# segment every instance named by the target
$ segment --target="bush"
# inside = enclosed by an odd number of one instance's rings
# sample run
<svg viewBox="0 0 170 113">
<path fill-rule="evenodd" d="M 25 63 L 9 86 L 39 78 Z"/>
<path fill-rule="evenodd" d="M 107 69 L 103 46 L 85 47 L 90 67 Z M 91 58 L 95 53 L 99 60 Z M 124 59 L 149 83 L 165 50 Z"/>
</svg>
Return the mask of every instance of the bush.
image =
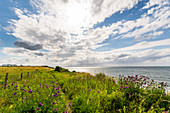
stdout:
<svg viewBox="0 0 170 113">
<path fill-rule="evenodd" d="M 60 66 L 56 66 L 55 69 L 55 71 L 62 72 L 69 72 L 69 70 L 61 67 Z"/>
</svg>

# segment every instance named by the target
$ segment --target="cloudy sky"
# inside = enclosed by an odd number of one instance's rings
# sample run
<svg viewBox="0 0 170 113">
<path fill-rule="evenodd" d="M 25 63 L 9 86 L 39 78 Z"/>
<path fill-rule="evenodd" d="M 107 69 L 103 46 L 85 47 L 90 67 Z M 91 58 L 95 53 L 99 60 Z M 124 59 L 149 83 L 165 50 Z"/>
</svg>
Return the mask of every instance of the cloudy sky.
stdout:
<svg viewBox="0 0 170 113">
<path fill-rule="evenodd" d="M 57 65 L 64 66 L 131 66 L 137 65 L 139 66 L 150 65 L 154 66 L 161 65 L 170 65 L 170 0 L 1 0 L 0 5 L 0 64 L 5 64 L 9 63 L 12 64 L 35 65 L 48 65 L 53 66 Z"/>
</svg>

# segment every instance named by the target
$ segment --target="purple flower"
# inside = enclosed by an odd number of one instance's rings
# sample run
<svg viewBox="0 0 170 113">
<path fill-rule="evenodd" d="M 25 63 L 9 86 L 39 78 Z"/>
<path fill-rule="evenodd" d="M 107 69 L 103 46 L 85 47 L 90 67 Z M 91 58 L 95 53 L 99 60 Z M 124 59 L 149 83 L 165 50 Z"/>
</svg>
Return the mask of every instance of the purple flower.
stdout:
<svg viewBox="0 0 170 113">
<path fill-rule="evenodd" d="M 164 113 L 167 113 L 167 111 L 164 111 Z"/>
<path fill-rule="evenodd" d="M 59 110 L 57 109 L 56 107 L 55 111 Z"/>
<path fill-rule="evenodd" d="M 12 94 L 15 95 L 16 95 L 16 91 L 15 93 Z"/>
<path fill-rule="evenodd" d="M 45 88 L 50 88 L 48 86 Z"/>
<path fill-rule="evenodd" d="M 100 91 L 97 92 L 100 93 Z"/>
<path fill-rule="evenodd" d="M 56 102 L 52 102 L 52 105 L 56 104 L 54 103 Z"/>
<path fill-rule="evenodd" d="M 164 95 L 167 95 L 165 92 Z"/>
<path fill-rule="evenodd" d="M 32 93 L 32 90 L 30 88 L 28 92 Z"/>
<path fill-rule="evenodd" d="M 37 107 L 37 111 L 38 110 L 41 108 Z"/>
<path fill-rule="evenodd" d="M 7 86 L 10 87 L 10 85 Z"/>
<path fill-rule="evenodd" d="M 58 90 L 58 88 L 55 89 Z"/>
<path fill-rule="evenodd" d="M 60 91 L 57 92 L 60 93 Z"/>
<path fill-rule="evenodd" d="M 126 81 L 126 86 L 128 84 Z"/>
<path fill-rule="evenodd" d="M 39 103 L 39 107 L 43 106 L 43 104 L 41 103 Z"/>
<path fill-rule="evenodd" d="M 88 90 L 91 91 L 91 90 L 92 89 Z"/>
<path fill-rule="evenodd" d="M 116 90 L 119 91 L 119 89 Z"/>
<path fill-rule="evenodd" d="M 58 84 L 58 83 L 59 82 L 55 83 Z"/>
</svg>

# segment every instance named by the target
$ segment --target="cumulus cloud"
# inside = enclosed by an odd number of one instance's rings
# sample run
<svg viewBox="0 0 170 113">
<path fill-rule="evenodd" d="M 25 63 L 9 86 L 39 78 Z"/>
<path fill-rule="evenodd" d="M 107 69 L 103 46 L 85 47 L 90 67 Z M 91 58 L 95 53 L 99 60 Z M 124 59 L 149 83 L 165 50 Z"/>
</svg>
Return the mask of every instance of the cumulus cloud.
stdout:
<svg viewBox="0 0 170 113">
<path fill-rule="evenodd" d="M 138 0 L 30 0 L 30 3 L 38 13 L 34 14 L 25 9 L 23 10 L 15 8 L 15 12 L 19 19 L 15 20 L 11 19 L 9 22 L 10 26 L 6 28 L 10 35 L 15 36 L 19 41 L 14 42 L 15 48 L 10 48 L 4 47 L 2 50 L 3 53 L 14 56 L 20 56 L 21 58 L 16 57 L 12 60 L 18 62 L 26 61 L 30 63 L 35 60 L 41 60 L 41 63 L 51 64 L 54 65 L 57 63 L 61 65 L 68 66 L 86 66 L 90 65 L 92 66 L 96 65 L 109 64 L 126 64 L 138 62 L 152 61 L 160 59 L 169 57 L 169 53 L 163 54 L 168 50 L 164 50 L 150 51 L 150 52 L 143 50 L 159 46 L 170 45 L 169 43 L 170 39 L 163 40 L 150 42 L 144 41 L 143 40 L 153 38 L 163 34 L 161 28 L 168 29 L 170 24 L 169 23 L 169 17 L 170 15 L 169 8 L 166 4 L 170 3 L 166 0 L 165 1 L 159 0 L 151 0 L 140 10 L 148 9 L 148 12 L 144 13 L 141 17 L 133 20 L 120 20 L 107 26 L 103 26 L 94 28 L 96 24 L 103 22 L 112 15 L 119 11 L 129 10 L 138 4 Z M 116 49 L 110 50 L 112 51 L 97 52 L 96 49 L 103 46 L 107 46 L 110 42 L 102 43 L 109 38 L 119 39 L 132 38 L 136 41 L 142 41 L 131 46 Z M 140 50 L 144 52 L 136 52 L 136 50 Z M 41 49 L 48 51 L 44 53 Z M 158 6 L 151 7 L 156 4 Z M 162 54 L 157 54 L 160 52 Z M 133 60 L 136 59 L 137 61 Z"/>
<path fill-rule="evenodd" d="M 42 49 L 42 45 L 38 44 L 32 44 L 31 42 L 23 41 L 16 41 L 14 44 L 15 46 L 24 48 L 30 50 L 37 50 Z"/>
<path fill-rule="evenodd" d="M 152 41 L 150 42 L 144 41 L 131 46 L 118 49 L 112 50 L 115 51 L 126 51 L 139 50 L 146 49 L 154 47 L 163 46 L 170 45 L 169 40 L 170 42 L 170 39 L 163 39 L 165 40 Z"/>
<path fill-rule="evenodd" d="M 143 35 L 144 36 L 139 36 L 135 37 L 134 41 L 140 41 L 146 39 L 148 39 L 155 38 L 155 37 L 160 35 L 163 34 L 163 31 L 159 31 L 157 32 L 151 33 Z"/>
</svg>

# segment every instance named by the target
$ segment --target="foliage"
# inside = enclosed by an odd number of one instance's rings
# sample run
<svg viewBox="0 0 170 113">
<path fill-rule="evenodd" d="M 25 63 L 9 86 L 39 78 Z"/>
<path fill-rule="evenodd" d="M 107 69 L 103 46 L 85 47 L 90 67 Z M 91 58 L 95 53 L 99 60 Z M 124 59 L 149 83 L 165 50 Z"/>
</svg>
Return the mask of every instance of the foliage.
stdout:
<svg viewBox="0 0 170 113">
<path fill-rule="evenodd" d="M 60 66 L 56 66 L 55 69 L 55 71 L 62 72 L 69 72 L 69 70 L 61 67 Z"/>
<path fill-rule="evenodd" d="M 46 112 L 50 113 L 52 112 L 61 113 L 65 112 L 70 113 L 128 113 L 156 113 L 170 112 L 169 108 L 170 104 L 170 97 L 168 93 L 164 91 L 168 84 L 162 82 L 158 83 L 151 79 L 145 76 L 141 76 L 137 75 L 133 76 L 120 76 L 116 81 L 114 78 L 106 76 L 102 73 L 96 74 L 96 76 L 93 76 L 87 73 L 69 72 L 60 72 L 56 71 L 44 70 L 40 70 L 31 76 L 22 80 L 11 79 L 8 83 L 8 86 L 5 90 L 3 84 L 1 85 L 0 92 L 0 112 L 10 113 L 15 112 L 22 113 L 33 112 L 37 113 L 39 112 L 46 113 Z M 0 81 L 5 78 L 0 77 Z M 60 71 L 64 68 L 60 68 Z M 17 72 L 21 74 L 21 71 Z"/>
</svg>

